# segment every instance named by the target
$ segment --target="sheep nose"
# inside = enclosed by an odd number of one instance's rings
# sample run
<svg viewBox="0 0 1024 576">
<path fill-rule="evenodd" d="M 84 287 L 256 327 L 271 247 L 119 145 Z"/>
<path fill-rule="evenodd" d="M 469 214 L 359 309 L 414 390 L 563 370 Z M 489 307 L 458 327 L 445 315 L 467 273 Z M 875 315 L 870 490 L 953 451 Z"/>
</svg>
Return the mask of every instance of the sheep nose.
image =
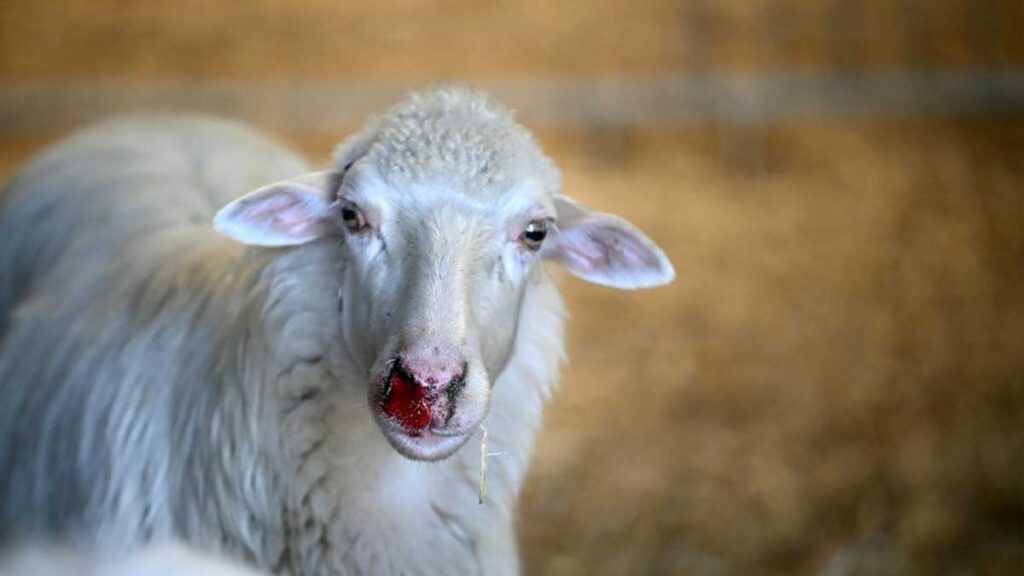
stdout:
<svg viewBox="0 0 1024 576">
<path fill-rule="evenodd" d="M 465 361 L 460 358 L 421 357 L 417 355 L 400 355 L 398 361 L 403 370 L 414 379 L 416 384 L 430 391 L 442 392 L 447 390 L 452 384 L 461 381 L 465 372 Z"/>
<path fill-rule="evenodd" d="M 399 348 L 397 360 L 402 369 L 413 379 L 415 383 L 430 392 L 444 392 L 454 383 L 461 381 L 465 374 L 466 360 L 458 346 L 441 339 L 427 337 L 414 339 L 405 346 Z"/>
</svg>

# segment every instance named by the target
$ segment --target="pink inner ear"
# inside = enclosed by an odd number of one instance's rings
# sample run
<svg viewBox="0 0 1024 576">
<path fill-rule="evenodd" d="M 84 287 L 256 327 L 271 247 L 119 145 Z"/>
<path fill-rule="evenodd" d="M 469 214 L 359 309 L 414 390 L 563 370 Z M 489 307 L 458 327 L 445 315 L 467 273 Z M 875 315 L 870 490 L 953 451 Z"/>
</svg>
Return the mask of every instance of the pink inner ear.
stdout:
<svg viewBox="0 0 1024 576">
<path fill-rule="evenodd" d="M 607 274 L 615 274 L 621 272 L 634 272 L 646 269 L 658 268 L 660 264 L 656 254 L 643 245 L 642 241 L 612 223 L 600 221 L 582 223 L 566 232 L 561 254 L 573 265 L 590 272 L 603 272 Z"/>
<path fill-rule="evenodd" d="M 292 236 L 304 235 L 312 230 L 317 219 L 311 206 L 300 197 L 292 194 L 280 193 L 274 195 L 255 200 L 243 206 L 240 219 L 265 227 L 274 232 Z"/>
<path fill-rule="evenodd" d="M 591 238 L 584 233 L 579 235 L 586 238 L 586 241 L 582 241 L 571 243 L 567 242 L 562 248 L 561 253 L 563 257 L 567 260 L 566 264 L 583 270 L 592 271 L 598 269 L 597 263 L 601 260 L 608 260 L 602 254 L 597 243 L 593 242 Z"/>
</svg>

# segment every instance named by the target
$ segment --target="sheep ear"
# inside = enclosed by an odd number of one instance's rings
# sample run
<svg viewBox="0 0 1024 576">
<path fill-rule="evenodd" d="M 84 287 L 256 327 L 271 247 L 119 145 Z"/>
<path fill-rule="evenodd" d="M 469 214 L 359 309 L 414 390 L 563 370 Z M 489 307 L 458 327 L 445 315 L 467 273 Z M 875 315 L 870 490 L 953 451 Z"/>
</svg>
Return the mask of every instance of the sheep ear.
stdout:
<svg viewBox="0 0 1024 576">
<path fill-rule="evenodd" d="M 671 282 L 675 275 L 673 267 L 661 249 L 641 231 L 625 220 L 613 215 L 593 211 L 565 196 L 557 196 L 555 200 L 557 232 L 544 245 L 542 254 L 547 259 L 557 263 L 576 276 L 589 282 L 621 289 L 633 289 L 659 286 Z"/>
<path fill-rule="evenodd" d="M 217 212 L 213 224 L 216 231 L 243 244 L 272 247 L 300 245 L 330 233 L 332 229 L 329 218 L 330 203 L 327 191 L 330 173 L 325 171 L 312 173 L 272 184 L 249 193 L 233 201 Z"/>
</svg>

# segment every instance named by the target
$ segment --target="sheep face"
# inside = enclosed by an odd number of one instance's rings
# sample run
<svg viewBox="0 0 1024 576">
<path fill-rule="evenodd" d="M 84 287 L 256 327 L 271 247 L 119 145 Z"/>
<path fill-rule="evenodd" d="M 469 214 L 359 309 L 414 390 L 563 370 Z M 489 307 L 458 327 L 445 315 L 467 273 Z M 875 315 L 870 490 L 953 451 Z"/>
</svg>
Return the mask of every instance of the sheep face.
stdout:
<svg viewBox="0 0 1024 576">
<path fill-rule="evenodd" d="M 516 335 L 531 328 L 519 325 L 521 304 L 532 283 L 548 281 L 539 267 L 541 261 L 555 262 L 582 279 L 618 288 L 650 287 L 670 282 L 675 273 L 662 251 L 636 228 L 616 216 L 594 212 L 560 194 L 558 174 L 531 137 L 505 110 L 474 93 L 459 90 L 415 96 L 340 148 L 332 171 L 306 175 L 257 190 L 222 209 L 215 220 L 216 230 L 244 243 L 266 246 L 300 245 L 324 236 L 340 238 L 339 251 L 346 264 L 341 289 L 345 302 L 341 314 L 344 347 L 367 372 L 369 407 L 392 447 L 411 459 L 436 460 L 449 456 L 468 440 L 487 413 L 492 386 L 513 353 Z"/>
<path fill-rule="evenodd" d="M 473 433 L 487 411 L 491 386 L 510 357 L 518 325 L 520 303 L 540 255 L 547 228 L 556 216 L 550 194 L 528 180 L 495 197 L 481 198 L 456 182 L 406 183 L 396 187 L 370 159 L 354 163 L 345 173 L 337 197 L 348 267 L 345 290 L 354 304 L 345 308 L 343 322 L 348 339 L 361 342 L 370 367 L 369 404 L 386 436 L 400 453 L 416 459 L 437 459 L 451 454 Z"/>
</svg>

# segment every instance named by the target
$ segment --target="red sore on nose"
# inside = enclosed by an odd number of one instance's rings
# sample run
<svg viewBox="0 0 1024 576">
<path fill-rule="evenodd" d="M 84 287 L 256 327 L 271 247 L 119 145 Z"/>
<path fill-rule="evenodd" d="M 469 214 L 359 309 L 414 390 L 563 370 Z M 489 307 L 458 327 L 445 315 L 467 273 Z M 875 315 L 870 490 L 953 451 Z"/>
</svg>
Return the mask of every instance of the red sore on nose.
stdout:
<svg viewBox="0 0 1024 576">
<path fill-rule="evenodd" d="M 418 432 L 426 428 L 431 420 L 431 409 L 425 397 L 426 392 L 425 388 L 418 385 L 401 369 L 392 370 L 389 383 L 389 391 L 383 402 L 383 410 L 389 415 L 395 418 L 409 431 Z"/>
</svg>

